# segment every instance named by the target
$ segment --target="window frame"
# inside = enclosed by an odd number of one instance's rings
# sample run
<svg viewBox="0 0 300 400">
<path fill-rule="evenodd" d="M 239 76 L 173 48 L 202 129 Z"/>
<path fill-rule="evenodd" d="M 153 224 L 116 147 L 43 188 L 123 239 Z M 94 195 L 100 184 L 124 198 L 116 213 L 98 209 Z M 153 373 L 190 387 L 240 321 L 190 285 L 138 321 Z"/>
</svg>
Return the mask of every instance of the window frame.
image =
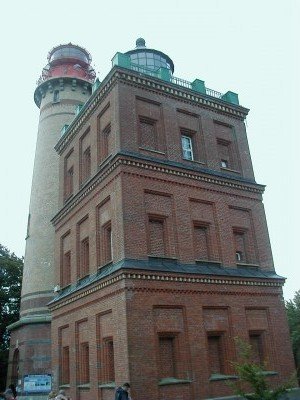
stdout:
<svg viewBox="0 0 300 400">
<path fill-rule="evenodd" d="M 227 373 L 226 362 L 226 351 L 225 336 L 225 332 L 223 331 L 208 331 L 207 333 L 206 331 L 207 344 L 207 348 L 208 362 L 210 376 L 211 375 L 217 374 L 224 375 Z M 217 337 L 219 341 L 218 345 L 219 349 L 218 350 L 218 362 L 220 366 L 220 371 L 216 372 L 212 371 L 211 364 L 210 353 L 209 338 L 214 338 L 212 337 Z"/>
<path fill-rule="evenodd" d="M 85 341 L 86 342 L 81 342 L 79 346 L 80 350 L 79 358 L 80 362 L 79 367 L 79 380 L 80 384 L 89 384 L 90 382 L 90 364 L 89 366 L 90 360 L 90 349 L 89 342 Z"/>
<path fill-rule="evenodd" d="M 63 253 L 62 258 L 62 268 L 61 279 L 62 287 L 64 287 L 70 285 L 71 281 L 71 259 L 72 255 L 71 250 L 67 250 L 67 251 Z M 68 259 L 68 264 L 67 262 Z"/>
<path fill-rule="evenodd" d="M 53 99 L 52 103 L 59 103 L 60 101 L 60 90 L 56 89 L 55 91 L 54 89 L 53 95 Z"/>
<path fill-rule="evenodd" d="M 184 160 L 191 161 L 195 161 L 195 158 L 193 146 L 193 136 L 191 135 L 189 135 L 185 132 L 181 131 L 181 143 L 182 157 Z M 189 145 L 189 149 L 184 148 L 184 139 L 188 139 Z M 191 158 L 189 158 L 185 157 L 185 151 L 189 151 L 191 155 Z"/>
<path fill-rule="evenodd" d="M 87 146 L 84 151 L 82 151 L 81 170 L 81 184 L 85 183 L 91 176 L 91 146 Z"/>
<path fill-rule="evenodd" d="M 90 249 L 89 236 L 87 236 L 81 240 L 80 241 L 80 247 L 79 252 L 80 250 L 79 257 L 79 279 L 80 279 L 88 275 L 89 275 L 90 261 Z"/>
<path fill-rule="evenodd" d="M 249 263 L 249 251 L 250 251 L 249 247 L 248 228 L 234 227 L 232 228 L 233 234 L 233 241 L 235 248 L 235 260 L 237 264 L 242 263 L 246 264 Z M 243 243 L 243 249 L 241 249 L 237 248 L 237 242 L 236 238 L 238 235 L 242 237 Z M 237 257 L 238 252 L 241 256 L 241 258 L 242 259 L 238 260 Z"/>
<path fill-rule="evenodd" d="M 104 366 L 102 376 L 102 382 L 104 383 L 108 383 L 115 382 L 115 364 L 114 360 L 115 356 L 114 347 L 114 341 L 112 336 L 110 336 L 102 338 L 102 361 Z M 109 347 L 111 343 L 112 345 L 112 366 L 109 362 L 110 358 L 110 354 Z M 109 374 L 112 372 L 112 376 Z M 112 367 L 112 371 L 111 370 Z"/>
<path fill-rule="evenodd" d="M 152 151 L 159 151 L 159 140 L 157 126 L 158 121 L 155 119 L 140 115 L 138 117 L 139 126 L 138 131 L 139 143 L 139 147 L 145 150 Z M 142 141 L 142 129 L 141 124 L 146 124 L 152 126 L 153 128 L 154 147 L 145 146 L 143 142 Z"/>
<path fill-rule="evenodd" d="M 149 256 L 152 257 L 167 257 L 169 249 L 167 240 L 168 236 L 167 227 L 167 216 L 163 215 L 152 214 L 148 214 L 147 225 L 148 235 L 147 233 L 148 238 L 147 243 L 147 251 Z M 164 249 L 164 253 L 160 255 L 151 253 L 151 244 L 150 225 L 151 221 L 158 222 L 162 223 L 162 227 L 163 241 L 162 239 Z"/>
<path fill-rule="evenodd" d="M 62 347 L 61 360 L 61 370 L 60 383 L 61 385 L 65 385 L 70 383 L 70 347 L 68 346 L 64 346 Z M 66 363 L 66 356 L 65 352 L 66 348 L 68 350 L 67 353 L 68 355 Z"/>
<path fill-rule="evenodd" d="M 113 260 L 113 244 L 112 225 L 112 221 L 110 220 L 101 226 L 101 236 L 100 240 L 102 240 L 102 255 L 103 253 L 102 260 L 102 265 L 110 264 Z"/>
<path fill-rule="evenodd" d="M 199 221 L 193 221 L 193 236 L 194 256 L 196 261 L 211 261 L 212 259 L 212 250 L 211 235 L 210 224 L 209 222 Z M 206 259 L 202 258 L 200 259 L 196 257 L 196 244 L 195 229 L 196 229 L 199 228 L 205 230 L 206 239 L 207 253 L 207 257 Z"/>
<path fill-rule="evenodd" d="M 162 363 L 160 347 L 160 343 L 161 339 L 172 339 L 172 364 L 173 376 L 167 376 L 169 377 L 159 375 L 158 378 L 160 379 L 173 378 L 177 379 L 179 375 L 179 367 L 178 363 L 179 355 L 179 336 L 180 332 L 157 332 L 158 344 L 158 371 L 160 375 L 162 369 L 162 367 L 161 369 Z"/>
<path fill-rule="evenodd" d="M 252 354 L 252 361 L 256 363 L 257 363 L 254 359 L 253 351 L 253 347 L 251 344 L 251 337 L 258 337 L 259 339 L 258 347 L 259 349 L 258 351 L 259 365 L 263 365 L 266 361 L 266 352 L 265 335 L 265 331 L 261 330 L 249 330 L 248 334 L 249 338 L 249 343 L 252 348 L 251 351 L 252 351 L 251 356 Z"/>
</svg>

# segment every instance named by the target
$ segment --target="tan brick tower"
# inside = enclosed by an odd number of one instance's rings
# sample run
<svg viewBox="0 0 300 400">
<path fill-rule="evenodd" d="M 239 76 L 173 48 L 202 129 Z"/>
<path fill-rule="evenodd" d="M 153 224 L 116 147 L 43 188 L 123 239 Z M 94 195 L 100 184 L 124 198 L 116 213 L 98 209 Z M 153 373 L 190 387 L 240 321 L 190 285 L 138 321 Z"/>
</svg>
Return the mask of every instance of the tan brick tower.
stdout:
<svg viewBox="0 0 300 400">
<path fill-rule="evenodd" d="M 53 48 L 48 55 L 48 64 L 43 70 L 34 94 L 35 103 L 40 109 L 40 113 L 29 210 L 24 270 L 22 286 L 21 308 L 19 321 L 9 327 L 11 334 L 10 361 L 8 375 L 8 382 L 13 382 L 21 388 L 23 396 L 27 394 L 29 388 L 30 395 L 41 395 L 46 389 L 50 380 L 51 367 L 50 314 L 46 304 L 54 297 L 54 228 L 50 221 L 58 210 L 58 183 L 59 159 L 54 147 L 68 125 L 80 111 L 80 107 L 87 101 L 91 94 L 95 73 L 91 65 L 91 55 L 84 49 L 71 43 Z"/>
</svg>

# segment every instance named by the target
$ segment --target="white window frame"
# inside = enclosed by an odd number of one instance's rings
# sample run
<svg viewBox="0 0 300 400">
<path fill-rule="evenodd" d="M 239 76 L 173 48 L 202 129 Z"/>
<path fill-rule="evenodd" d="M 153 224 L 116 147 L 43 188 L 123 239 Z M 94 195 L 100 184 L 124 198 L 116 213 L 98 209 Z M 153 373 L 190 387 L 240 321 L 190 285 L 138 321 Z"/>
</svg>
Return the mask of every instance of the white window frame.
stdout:
<svg viewBox="0 0 300 400">
<path fill-rule="evenodd" d="M 241 262 L 243 259 L 243 253 L 240 251 L 236 251 L 236 260 L 237 262 Z"/>
<path fill-rule="evenodd" d="M 185 135 L 181 135 L 181 141 L 183 158 L 186 160 L 192 161 L 194 160 L 193 147 L 192 142 L 192 138 L 189 136 Z M 188 144 L 187 146 L 185 145 Z"/>
<path fill-rule="evenodd" d="M 228 161 L 223 159 L 221 159 L 221 167 L 224 168 L 228 168 Z"/>
</svg>

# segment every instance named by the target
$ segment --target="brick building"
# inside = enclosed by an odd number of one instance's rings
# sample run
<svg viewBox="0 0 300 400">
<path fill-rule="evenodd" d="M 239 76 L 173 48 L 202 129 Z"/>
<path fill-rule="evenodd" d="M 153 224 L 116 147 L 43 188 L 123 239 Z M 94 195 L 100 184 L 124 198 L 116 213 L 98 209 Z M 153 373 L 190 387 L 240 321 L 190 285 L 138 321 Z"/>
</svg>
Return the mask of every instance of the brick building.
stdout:
<svg viewBox="0 0 300 400">
<path fill-rule="evenodd" d="M 230 91 L 223 95 L 205 87 L 204 82 L 198 79 L 191 83 L 173 76 L 174 64 L 168 56 L 159 51 L 146 48 L 143 39 L 138 39 L 136 49 L 124 54 L 117 53 L 113 59 L 113 67 L 103 81 L 94 83 L 92 94 L 54 147 L 59 155 L 59 190 L 58 211 L 52 220 L 55 231 L 55 275 L 56 296 L 49 304 L 51 315 L 52 378 L 54 387 L 64 388 L 73 399 L 113 399 L 114 386 L 130 380 L 133 398 L 138 400 L 205 399 L 231 395 L 231 391 L 226 383 L 235 374 L 229 361 L 236 360 L 237 354 L 234 337 L 238 336 L 252 345 L 254 359 L 266 363 L 271 382 L 277 383 L 290 377 L 294 369 L 282 293 L 283 278 L 277 275 L 274 269 L 262 198 L 264 187 L 255 182 L 244 122 L 249 110 L 239 105 L 238 96 Z"/>
</svg>

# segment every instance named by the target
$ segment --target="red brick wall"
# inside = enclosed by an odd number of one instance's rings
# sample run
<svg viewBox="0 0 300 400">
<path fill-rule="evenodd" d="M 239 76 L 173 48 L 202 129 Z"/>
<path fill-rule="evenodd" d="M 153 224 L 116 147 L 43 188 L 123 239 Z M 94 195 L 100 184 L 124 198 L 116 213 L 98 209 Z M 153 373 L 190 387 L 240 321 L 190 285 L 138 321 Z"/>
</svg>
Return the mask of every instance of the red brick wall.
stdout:
<svg viewBox="0 0 300 400">
<path fill-rule="evenodd" d="M 230 361 L 235 360 L 238 352 L 233 338 L 237 336 L 249 342 L 249 332 L 254 330 L 264 332 L 265 337 L 264 348 L 268 354 L 268 370 L 277 371 L 279 375 L 269 379 L 274 384 L 290 377 L 294 367 L 292 360 L 284 307 L 281 300 L 281 289 L 276 287 L 248 285 L 240 283 L 225 284 L 176 282 L 167 282 L 165 278 L 171 274 L 142 274 L 135 273 L 132 279 L 122 280 L 86 294 L 80 298 L 53 311 L 52 333 L 53 337 L 53 363 L 56 377 L 58 376 L 59 354 L 56 344 L 61 327 L 68 326 L 68 335 L 65 336 L 70 346 L 71 365 L 75 365 L 76 355 L 76 338 L 79 333 L 78 324 L 82 324 L 80 334 L 89 345 L 90 353 L 90 387 L 83 390 L 88 391 L 88 395 L 100 399 L 105 398 L 104 392 L 111 389 L 98 388 L 105 378 L 103 374 L 105 367 L 102 362 L 101 342 L 104 337 L 113 337 L 115 354 L 114 358 L 116 384 L 131 381 L 133 398 L 147 400 L 150 392 L 153 399 L 171 399 L 174 393 L 184 400 L 213 397 L 230 394 L 230 390 L 223 381 L 210 381 L 208 343 L 207 336 L 218 332 L 223 334 L 222 348 L 225 374 L 234 374 Z M 159 336 L 175 337 L 176 341 L 174 353 L 176 368 L 176 378 L 191 381 L 171 385 L 159 386 L 163 373 L 160 368 L 161 358 L 159 351 Z M 76 387 L 76 374 L 71 369 L 70 396 L 77 398 L 83 398 L 80 393 L 84 388 Z"/>
</svg>

